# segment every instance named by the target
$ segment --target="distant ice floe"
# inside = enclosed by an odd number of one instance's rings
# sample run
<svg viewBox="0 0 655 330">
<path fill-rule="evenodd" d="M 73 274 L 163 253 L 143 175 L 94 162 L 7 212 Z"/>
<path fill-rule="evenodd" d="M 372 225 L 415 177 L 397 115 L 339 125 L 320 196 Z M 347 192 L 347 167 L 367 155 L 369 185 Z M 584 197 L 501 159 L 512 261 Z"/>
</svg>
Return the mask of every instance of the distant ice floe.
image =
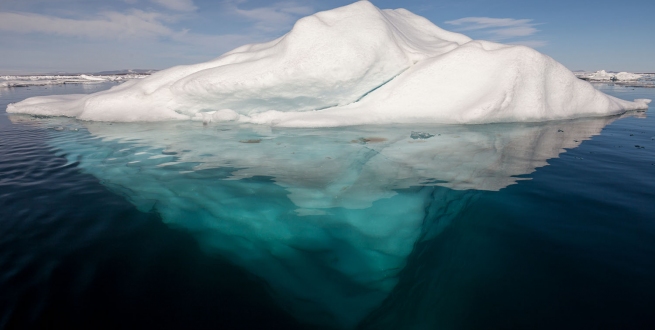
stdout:
<svg viewBox="0 0 655 330">
<path fill-rule="evenodd" d="M 576 72 L 575 75 L 579 78 L 584 80 L 593 81 L 636 81 L 641 79 L 646 75 L 626 72 L 613 73 L 609 73 L 604 70 L 600 70 L 592 73 L 586 72 Z"/>
<path fill-rule="evenodd" d="M 80 75 L 34 75 L 30 76 L 10 75 L 0 76 L 0 88 L 23 87 L 43 86 L 67 84 L 90 84 L 106 82 L 122 82 L 135 79 L 142 79 L 149 76 L 148 74 L 129 74 L 107 75 L 88 75 L 82 74 Z"/>
<path fill-rule="evenodd" d="M 462 123 L 531 122 L 618 114 L 629 110 L 646 109 L 650 100 L 625 101 L 602 93 L 551 58 L 527 47 L 472 40 L 464 35 L 443 30 L 426 19 L 404 9 L 380 10 L 368 1 L 359 1 L 347 6 L 322 12 L 300 19 L 289 33 L 271 42 L 241 46 L 209 62 L 170 68 L 141 80 L 132 80 L 109 90 L 89 95 L 36 97 L 8 106 L 7 112 L 40 115 L 76 117 L 83 120 L 123 122 L 144 121 L 193 120 L 212 121 L 231 120 L 276 126 L 303 127 L 326 127 L 373 124 L 412 123 Z"/>
<path fill-rule="evenodd" d="M 612 72 L 607 72 L 604 70 L 593 72 L 584 72 L 580 71 L 574 73 L 578 78 L 584 80 L 594 83 L 611 83 L 619 85 L 634 87 L 646 87 L 655 88 L 655 74 L 651 73 L 638 73 L 620 72 L 616 73 Z"/>
</svg>

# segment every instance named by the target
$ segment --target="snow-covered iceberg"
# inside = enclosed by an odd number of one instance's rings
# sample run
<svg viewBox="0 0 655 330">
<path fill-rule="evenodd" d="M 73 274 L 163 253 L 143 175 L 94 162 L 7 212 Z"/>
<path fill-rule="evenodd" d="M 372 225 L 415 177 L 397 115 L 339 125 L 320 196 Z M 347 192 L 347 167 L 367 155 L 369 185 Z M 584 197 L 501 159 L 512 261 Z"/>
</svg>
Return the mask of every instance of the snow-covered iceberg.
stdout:
<svg viewBox="0 0 655 330">
<path fill-rule="evenodd" d="M 474 41 L 463 35 L 443 30 L 426 19 L 403 9 L 381 10 L 367 1 L 358 1 L 350 5 L 301 18 L 289 33 L 271 42 L 242 46 L 206 63 L 169 68 L 140 81 L 130 81 L 106 91 L 86 96 L 36 97 L 8 106 L 6 112 L 73 117 L 85 120 L 126 122 L 194 119 L 208 121 L 233 120 L 263 124 L 306 127 L 401 123 L 479 123 L 535 121 L 615 114 L 646 107 L 650 100 L 625 101 L 603 94 L 575 76 L 558 62 L 528 47 L 503 45 L 484 41 Z"/>
</svg>

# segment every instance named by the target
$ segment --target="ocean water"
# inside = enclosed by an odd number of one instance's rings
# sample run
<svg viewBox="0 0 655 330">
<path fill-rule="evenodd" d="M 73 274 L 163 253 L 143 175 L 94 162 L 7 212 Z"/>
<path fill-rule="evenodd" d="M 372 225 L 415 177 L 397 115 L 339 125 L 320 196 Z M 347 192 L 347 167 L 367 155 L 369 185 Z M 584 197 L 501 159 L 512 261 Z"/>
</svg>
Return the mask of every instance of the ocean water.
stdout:
<svg viewBox="0 0 655 330">
<path fill-rule="evenodd" d="M 345 329 L 506 329 L 655 328 L 655 121 L 650 110 L 609 117 L 542 123 L 456 126 L 415 125 L 321 129 L 282 129 L 230 123 L 204 125 L 200 122 L 133 124 L 90 123 L 63 118 L 43 118 L 5 114 L 6 104 L 36 95 L 89 93 L 109 88 L 110 84 L 0 89 L 0 236 L 0 328 L 110 328 Z M 603 92 L 626 99 L 655 98 L 655 89 L 597 85 Z"/>
</svg>

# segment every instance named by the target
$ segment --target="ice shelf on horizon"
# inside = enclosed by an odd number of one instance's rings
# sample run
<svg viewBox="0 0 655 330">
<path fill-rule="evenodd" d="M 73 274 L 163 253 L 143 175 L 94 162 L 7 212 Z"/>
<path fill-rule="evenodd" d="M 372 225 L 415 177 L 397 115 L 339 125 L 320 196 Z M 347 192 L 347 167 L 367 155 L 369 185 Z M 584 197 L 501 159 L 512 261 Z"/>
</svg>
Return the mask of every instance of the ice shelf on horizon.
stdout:
<svg viewBox="0 0 655 330">
<path fill-rule="evenodd" d="M 626 72 L 621 72 L 615 73 L 611 72 L 607 72 L 604 70 L 600 70 L 595 72 L 575 72 L 575 75 L 579 78 L 584 80 L 593 81 L 637 81 L 645 77 L 651 77 L 647 74 L 641 74 Z"/>
<path fill-rule="evenodd" d="M 107 74 L 103 75 L 83 74 L 64 74 L 62 75 L 8 75 L 0 76 L 0 88 L 24 87 L 57 85 L 66 84 L 94 84 L 108 82 L 122 82 L 134 79 L 142 79 L 148 76 L 148 74 Z"/>
</svg>

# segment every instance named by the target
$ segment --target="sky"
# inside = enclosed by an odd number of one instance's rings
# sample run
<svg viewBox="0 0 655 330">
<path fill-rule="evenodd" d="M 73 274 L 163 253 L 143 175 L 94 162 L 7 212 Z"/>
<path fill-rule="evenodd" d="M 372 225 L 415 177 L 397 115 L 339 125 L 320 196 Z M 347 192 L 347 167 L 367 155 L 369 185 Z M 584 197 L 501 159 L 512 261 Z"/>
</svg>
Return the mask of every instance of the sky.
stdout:
<svg viewBox="0 0 655 330">
<path fill-rule="evenodd" d="M 175 65 L 197 63 L 212 59 L 240 45 L 271 40 L 289 31 L 297 19 L 318 12 L 349 4 L 353 0 L 283 0 L 279 1 L 241 0 L 0 0 L 0 74 L 19 74 L 69 72 L 83 73 L 127 69 L 164 69 Z M 556 59 L 572 70 L 594 71 L 604 69 L 610 71 L 655 72 L 655 0 L 561 0 L 539 1 L 512 0 L 406 1 L 371 0 L 379 8 L 405 8 L 428 19 L 444 29 L 463 33 L 473 38 L 529 46 Z"/>
</svg>

